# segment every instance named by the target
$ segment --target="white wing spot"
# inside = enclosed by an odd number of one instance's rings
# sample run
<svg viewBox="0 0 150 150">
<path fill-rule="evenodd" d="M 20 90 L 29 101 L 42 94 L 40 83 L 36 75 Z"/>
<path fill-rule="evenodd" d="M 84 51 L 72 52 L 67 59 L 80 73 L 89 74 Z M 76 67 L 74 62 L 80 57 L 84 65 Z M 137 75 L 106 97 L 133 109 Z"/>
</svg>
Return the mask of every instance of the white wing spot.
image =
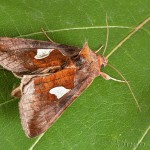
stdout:
<svg viewBox="0 0 150 150">
<path fill-rule="evenodd" d="M 37 49 L 37 53 L 34 58 L 37 59 L 42 59 L 48 57 L 49 55 L 54 49 Z"/>
<path fill-rule="evenodd" d="M 59 99 L 71 90 L 72 89 L 67 89 L 62 86 L 58 86 L 60 87 L 56 87 L 50 90 L 49 92 L 50 94 L 54 94 L 57 98 L 58 99 Z"/>
</svg>

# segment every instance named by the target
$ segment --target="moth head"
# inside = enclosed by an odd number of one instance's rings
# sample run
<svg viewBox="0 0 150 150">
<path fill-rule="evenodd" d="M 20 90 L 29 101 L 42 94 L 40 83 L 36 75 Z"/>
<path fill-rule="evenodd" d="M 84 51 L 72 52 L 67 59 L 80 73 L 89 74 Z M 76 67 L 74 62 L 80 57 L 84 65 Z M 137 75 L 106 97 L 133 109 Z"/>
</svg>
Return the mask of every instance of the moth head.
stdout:
<svg viewBox="0 0 150 150">
<path fill-rule="evenodd" d="M 108 62 L 108 59 L 103 56 L 98 56 L 98 61 L 100 68 L 102 68 L 106 66 Z"/>
</svg>

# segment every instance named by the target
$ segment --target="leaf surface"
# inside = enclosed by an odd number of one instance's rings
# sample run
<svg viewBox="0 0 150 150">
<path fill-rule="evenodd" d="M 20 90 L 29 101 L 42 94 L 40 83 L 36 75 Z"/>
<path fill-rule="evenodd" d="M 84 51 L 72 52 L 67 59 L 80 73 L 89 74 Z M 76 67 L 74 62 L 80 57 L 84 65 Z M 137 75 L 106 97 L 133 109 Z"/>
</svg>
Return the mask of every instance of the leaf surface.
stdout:
<svg viewBox="0 0 150 150">
<path fill-rule="evenodd" d="M 26 150 L 26 149 L 45 150 L 51 149 L 56 150 L 74 150 L 78 149 L 83 150 L 115 149 L 122 150 L 139 149 L 146 150 L 150 149 L 150 80 L 150 54 L 149 50 L 150 46 L 150 21 L 144 27 L 131 37 L 110 57 L 109 62 L 119 70 L 126 78 L 129 82 L 139 102 L 142 112 L 139 112 L 132 96 L 126 84 L 110 81 L 106 81 L 100 77 L 96 78 L 93 84 L 74 102 L 46 133 L 39 137 L 32 139 L 28 139 L 23 132 L 20 121 L 18 107 L 18 100 L 14 99 L 10 96 L 11 90 L 18 85 L 20 81 L 13 76 L 10 72 L 0 68 L 0 141 L 1 149 Z M 0 28 L 1 36 L 30 38 L 34 39 L 47 40 L 40 30 L 41 27 L 48 31 L 51 38 L 54 42 L 82 47 L 85 41 L 88 41 L 89 45 L 92 50 L 96 50 L 101 44 L 105 45 L 106 39 L 106 14 L 107 12 L 109 27 L 109 38 L 107 50 L 105 55 L 109 53 L 112 49 L 140 23 L 144 20 L 149 17 L 150 12 L 149 8 L 150 0 L 139 1 L 135 0 L 110 1 L 86 0 L 71 0 L 67 1 L 63 0 L 37 1 L 29 0 L 17 0 L 13 1 L 7 0 L 1 0 L 0 9 Z M 103 71 L 116 78 L 121 79 L 119 75 L 107 66 Z"/>
</svg>

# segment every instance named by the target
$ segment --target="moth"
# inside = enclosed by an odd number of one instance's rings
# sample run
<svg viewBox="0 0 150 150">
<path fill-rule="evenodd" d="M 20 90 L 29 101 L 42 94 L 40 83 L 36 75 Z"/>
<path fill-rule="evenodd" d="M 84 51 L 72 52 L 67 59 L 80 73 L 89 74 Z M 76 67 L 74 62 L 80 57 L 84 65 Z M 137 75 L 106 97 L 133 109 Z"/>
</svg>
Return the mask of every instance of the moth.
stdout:
<svg viewBox="0 0 150 150">
<path fill-rule="evenodd" d="M 114 79 L 105 73 L 100 70 L 107 65 L 108 61 L 107 57 L 102 56 L 95 52 L 90 49 L 87 43 L 84 44 L 83 48 L 79 48 L 77 47 L 60 44 L 50 41 L 44 41 L 18 38 L 0 37 L 0 65 L 6 69 L 10 71 L 17 77 L 21 79 L 21 83 L 17 88 L 12 91 L 12 96 L 20 98 L 19 107 L 21 122 L 24 130 L 27 136 L 32 138 L 39 135 L 47 130 L 60 116 L 69 105 L 89 86 L 96 77 L 101 76 L 107 80 L 112 79 L 121 82 L 121 80 Z M 133 34 L 136 29 L 134 29 L 128 36 Z M 139 28 L 140 24 L 137 28 Z"/>
</svg>

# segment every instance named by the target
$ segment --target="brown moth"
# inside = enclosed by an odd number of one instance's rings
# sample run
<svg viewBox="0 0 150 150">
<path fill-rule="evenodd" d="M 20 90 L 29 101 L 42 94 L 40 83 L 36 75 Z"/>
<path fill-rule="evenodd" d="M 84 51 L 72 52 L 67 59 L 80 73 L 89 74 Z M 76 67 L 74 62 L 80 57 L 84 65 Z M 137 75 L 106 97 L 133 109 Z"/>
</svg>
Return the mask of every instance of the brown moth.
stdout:
<svg viewBox="0 0 150 150">
<path fill-rule="evenodd" d="M 96 77 L 101 76 L 107 80 L 111 79 L 116 81 L 123 82 L 120 80 L 115 79 L 100 70 L 107 65 L 108 58 L 116 49 L 113 50 L 109 56 L 105 57 L 97 54 L 97 52 L 93 52 L 89 47 L 87 43 L 84 44 L 83 48 L 79 48 L 77 47 L 60 44 L 55 43 L 51 41 L 47 42 L 45 41 L 33 40 L 20 38 L 16 38 L 0 37 L 0 65 L 9 70 L 13 73 L 16 77 L 21 78 L 21 85 L 12 91 L 12 95 L 20 98 L 19 106 L 21 121 L 23 128 L 25 132 L 28 137 L 34 137 L 39 135 L 47 130 L 73 101 L 89 86 Z M 146 22 L 144 21 L 125 38 L 126 39 L 133 34 L 143 26 Z M 119 43 L 117 48 L 123 44 L 126 40 L 121 43 Z M 128 83 L 123 77 L 124 80 Z"/>
</svg>

